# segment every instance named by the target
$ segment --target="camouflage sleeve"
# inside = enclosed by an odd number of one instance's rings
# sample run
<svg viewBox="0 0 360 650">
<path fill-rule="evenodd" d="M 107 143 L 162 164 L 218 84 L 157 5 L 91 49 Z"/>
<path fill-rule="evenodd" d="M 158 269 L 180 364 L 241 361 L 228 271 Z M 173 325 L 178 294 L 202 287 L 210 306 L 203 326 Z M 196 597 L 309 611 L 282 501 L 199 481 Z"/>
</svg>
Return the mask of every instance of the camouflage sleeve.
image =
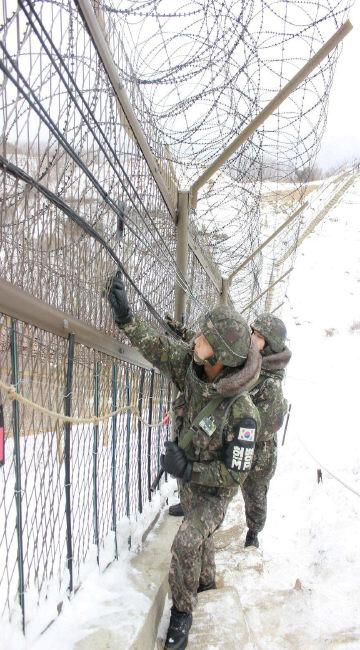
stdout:
<svg viewBox="0 0 360 650">
<path fill-rule="evenodd" d="M 233 487 L 243 484 L 248 474 L 248 471 L 235 471 L 227 468 L 221 460 L 215 460 L 207 463 L 193 462 L 192 482 L 209 487 Z M 257 409 L 252 402 L 250 396 L 245 393 L 240 396 L 233 404 L 229 412 L 223 435 L 225 443 L 230 442 L 237 436 L 241 421 L 245 418 L 252 418 L 256 424 L 256 429 L 258 432 L 260 425 L 260 418 Z"/>
<path fill-rule="evenodd" d="M 197 332 L 194 330 L 186 328 L 185 336 L 184 340 L 189 343 L 190 343 L 195 336 L 196 336 Z"/>
<path fill-rule="evenodd" d="M 256 405 L 258 409 L 261 421 L 261 439 L 265 439 L 269 437 L 280 429 L 283 423 L 287 410 L 287 402 L 283 395 L 281 382 L 277 379 L 268 377 L 262 385 L 260 392 L 256 401 Z"/>
<path fill-rule="evenodd" d="M 186 372 L 191 359 L 189 347 L 186 344 L 175 341 L 165 335 L 161 335 L 150 325 L 146 322 L 135 316 L 132 321 L 121 328 L 126 334 L 133 345 L 139 349 L 146 359 L 162 372 L 171 378 L 179 390 L 183 391 L 184 387 Z"/>
</svg>

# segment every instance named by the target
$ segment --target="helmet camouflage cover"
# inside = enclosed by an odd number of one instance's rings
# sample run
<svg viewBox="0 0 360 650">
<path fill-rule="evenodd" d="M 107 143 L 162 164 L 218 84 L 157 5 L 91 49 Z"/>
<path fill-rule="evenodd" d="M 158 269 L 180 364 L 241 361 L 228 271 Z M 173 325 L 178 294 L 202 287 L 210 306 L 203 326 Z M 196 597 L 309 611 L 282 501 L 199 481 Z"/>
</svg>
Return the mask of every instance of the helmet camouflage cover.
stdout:
<svg viewBox="0 0 360 650">
<path fill-rule="evenodd" d="M 281 319 L 268 313 L 264 313 L 257 316 L 251 326 L 255 330 L 261 334 L 273 352 L 278 353 L 284 350 L 287 333 L 285 325 Z"/>
<path fill-rule="evenodd" d="M 248 355 L 251 340 L 250 329 L 244 318 L 240 314 L 228 307 L 224 306 L 220 306 L 207 313 L 200 322 L 200 330 L 213 349 L 215 358 L 226 366 L 235 367 L 243 365 Z"/>
</svg>

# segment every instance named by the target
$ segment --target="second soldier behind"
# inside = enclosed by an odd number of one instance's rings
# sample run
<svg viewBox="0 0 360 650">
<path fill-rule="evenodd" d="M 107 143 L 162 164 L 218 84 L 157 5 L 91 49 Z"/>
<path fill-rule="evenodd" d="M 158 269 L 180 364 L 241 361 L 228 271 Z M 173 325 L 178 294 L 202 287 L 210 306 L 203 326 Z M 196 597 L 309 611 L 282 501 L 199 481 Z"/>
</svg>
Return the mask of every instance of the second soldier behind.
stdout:
<svg viewBox="0 0 360 650">
<path fill-rule="evenodd" d="M 262 366 L 259 380 L 255 387 L 249 392 L 259 412 L 261 420 L 261 426 L 256 444 L 253 466 L 242 486 L 245 505 L 246 520 L 248 529 L 244 546 L 259 546 L 258 534 L 264 527 L 267 515 L 267 497 L 270 481 L 275 473 L 277 461 L 277 433 L 283 423 L 287 410 L 287 403 L 283 396 L 282 383 L 287 365 L 291 357 L 291 353 L 285 344 L 287 332 L 283 321 L 279 318 L 268 313 L 258 315 L 251 326 L 252 336 L 262 356 Z"/>
</svg>

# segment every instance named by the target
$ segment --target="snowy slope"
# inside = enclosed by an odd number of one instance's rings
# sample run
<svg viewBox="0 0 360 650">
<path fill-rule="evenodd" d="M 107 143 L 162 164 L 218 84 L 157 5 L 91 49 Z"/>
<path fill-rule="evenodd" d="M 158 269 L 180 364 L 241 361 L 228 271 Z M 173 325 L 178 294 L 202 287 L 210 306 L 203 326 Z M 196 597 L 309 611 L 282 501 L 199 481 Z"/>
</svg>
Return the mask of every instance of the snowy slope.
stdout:
<svg viewBox="0 0 360 650">
<path fill-rule="evenodd" d="M 360 195 L 353 194 L 346 199 L 308 239 L 300 250 L 288 291 L 289 305 L 282 315 L 287 324 L 293 357 L 288 371 L 285 392 L 293 406 L 284 446 L 280 443 L 278 471 L 270 486 L 268 522 L 261 538 L 261 550 L 242 550 L 243 578 L 237 587 L 254 637 L 254 647 L 269 650 L 339 648 L 353 650 L 360 648 L 360 565 L 359 549 L 360 529 L 360 427 L 357 412 L 359 393 L 358 371 L 360 359 Z M 230 508 L 225 526 L 231 527 L 238 522 L 243 523 L 242 502 L 240 498 Z M 225 552 L 219 554 L 219 568 L 228 565 L 230 559 Z M 359 494 L 352 492 L 327 473 L 326 468 Z M 317 485 L 317 470 L 322 464 L 323 482 Z M 224 576 L 231 585 L 231 570 Z"/>
</svg>

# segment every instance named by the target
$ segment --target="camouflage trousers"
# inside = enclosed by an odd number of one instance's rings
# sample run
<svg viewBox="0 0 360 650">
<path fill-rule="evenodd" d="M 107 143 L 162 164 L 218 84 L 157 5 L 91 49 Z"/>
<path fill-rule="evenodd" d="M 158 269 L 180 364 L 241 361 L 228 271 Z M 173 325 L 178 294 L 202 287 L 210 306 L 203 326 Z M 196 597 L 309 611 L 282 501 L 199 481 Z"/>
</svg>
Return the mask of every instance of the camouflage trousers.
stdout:
<svg viewBox="0 0 360 650">
<path fill-rule="evenodd" d="M 252 531 L 258 533 L 263 529 L 266 521 L 267 511 L 267 495 L 270 481 L 274 474 L 276 469 L 277 459 L 277 441 L 274 439 L 269 441 L 261 443 L 256 448 L 252 467 L 242 486 L 242 491 L 244 499 L 247 526 Z"/>
<path fill-rule="evenodd" d="M 229 503 L 237 491 L 237 487 L 233 488 L 207 488 L 193 484 L 183 484 L 180 490 L 180 498 L 184 513 L 184 519 L 174 539 L 172 546 L 172 556 L 169 574 L 169 582 L 172 594 L 173 602 L 178 610 L 189 613 L 193 610 L 197 602 L 197 591 L 199 584 L 206 585 L 211 583 L 215 578 L 215 552 L 213 538 L 213 534 L 223 521 Z"/>
</svg>

